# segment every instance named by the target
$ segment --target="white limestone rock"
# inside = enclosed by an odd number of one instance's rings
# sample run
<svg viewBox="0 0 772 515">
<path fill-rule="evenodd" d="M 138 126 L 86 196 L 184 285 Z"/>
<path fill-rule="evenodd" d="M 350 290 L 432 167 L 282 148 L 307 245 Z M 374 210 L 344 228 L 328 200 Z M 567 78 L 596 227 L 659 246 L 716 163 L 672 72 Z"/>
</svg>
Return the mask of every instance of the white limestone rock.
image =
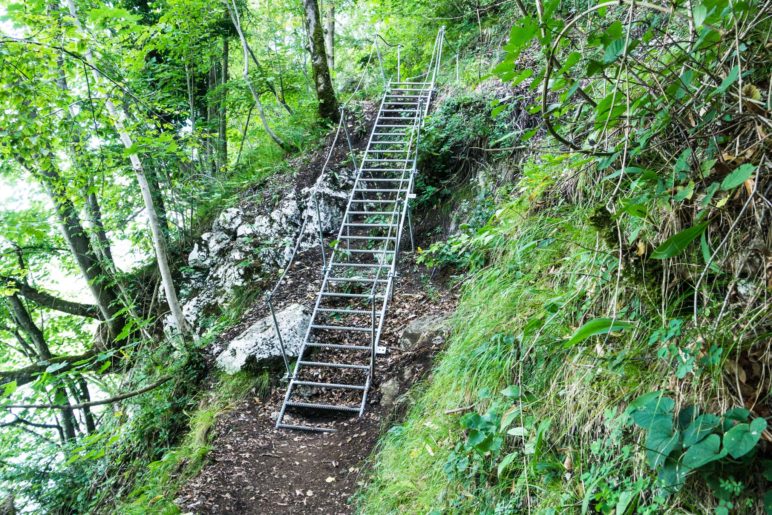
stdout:
<svg viewBox="0 0 772 515">
<path fill-rule="evenodd" d="M 258 364 L 265 361 L 278 359 L 282 357 L 281 348 L 270 315 L 255 323 L 227 344 L 226 348 L 217 358 L 216 363 L 218 367 L 226 373 L 233 374 L 241 370 L 249 364 Z M 297 356 L 310 321 L 310 314 L 306 307 L 299 304 L 292 304 L 275 314 L 287 355 L 291 357 Z"/>
</svg>

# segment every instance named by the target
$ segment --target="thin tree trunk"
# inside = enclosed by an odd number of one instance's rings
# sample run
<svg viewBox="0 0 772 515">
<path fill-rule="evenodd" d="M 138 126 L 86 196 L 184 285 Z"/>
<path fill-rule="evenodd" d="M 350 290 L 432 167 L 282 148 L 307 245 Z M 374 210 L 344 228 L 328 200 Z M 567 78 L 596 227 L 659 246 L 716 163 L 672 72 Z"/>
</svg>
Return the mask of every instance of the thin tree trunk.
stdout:
<svg viewBox="0 0 772 515">
<path fill-rule="evenodd" d="M 86 210 L 95 235 L 96 243 L 95 247 L 104 261 L 109 262 L 111 268 L 115 269 L 115 264 L 111 250 L 109 239 L 107 237 L 105 228 L 103 223 L 101 210 L 96 195 L 91 191 L 86 190 Z"/>
<path fill-rule="evenodd" d="M 250 50 L 242 29 L 236 5 L 230 0 L 225 0 L 227 8 L 233 24 L 237 31 L 242 46 L 244 63 L 243 76 L 255 101 L 259 117 L 266 132 L 273 141 L 286 152 L 290 152 L 296 149 L 286 143 L 273 131 L 268 123 L 259 94 L 252 83 L 249 77 L 249 68 Z"/>
<path fill-rule="evenodd" d="M 185 319 L 176 293 L 170 268 L 168 262 L 166 241 L 158 217 L 151 189 L 142 163 L 137 153 L 133 152 L 129 157 L 137 178 L 146 208 L 158 266 L 164 288 L 166 299 L 176 325 L 182 336 L 187 336 L 189 332 L 188 324 Z M 133 142 L 125 126 L 123 113 L 117 109 L 113 102 L 108 98 L 105 102 L 105 106 L 124 146 L 128 149 L 132 148 Z M 78 29 L 83 31 L 83 27 L 78 17 L 74 0 L 66 0 L 71 15 Z M 94 61 L 92 54 L 88 48 L 85 53 L 87 59 L 93 67 Z M 102 78 L 94 68 L 95 81 L 99 82 Z"/>
<path fill-rule="evenodd" d="M 9 309 L 16 324 L 20 329 L 28 335 L 35 348 L 36 357 L 41 360 L 48 361 L 53 357 L 48 346 L 43 333 L 37 325 L 33 321 L 22 301 L 15 293 L 6 297 Z M 61 410 L 62 418 L 62 426 L 66 440 L 74 440 L 77 436 L 77 422 L 73 411 L 69 406 L 69 399 L 66 390 L 63 386 L 59 385 L 54 387 L 55 398 L 57 403 L 67 406 Z"/>
<path fill-rule="evenodd" d="M 335 7 L 331 0 L 326 14 L 325 41 L 325 47 L 327 58 L 327 62 L 329 70 L 334 70 L 334 47 L 335 25 Z"/>
<path fill-rule="evenodd" d="M 227 96 L 228 71 L 229 49 L 229 44 L 227 36 L 223 36 L 222 46 L 223 50 L 221 69 L 221 73 L 219 107 L 218 154 L 219 168 L 224 171 L 228 165 L 227 142 L 227 108 L 226 104 Z"/>
<path fill-rule="evenodd" d="M 311 57 L 312 69 L 318 103 L 318 111 L 321 118 L 337 122 L 340 115 L 328 65 L 323 31 L 318 4 L 316 0 L 304 0 L 304 5 Z"/>
</svg>

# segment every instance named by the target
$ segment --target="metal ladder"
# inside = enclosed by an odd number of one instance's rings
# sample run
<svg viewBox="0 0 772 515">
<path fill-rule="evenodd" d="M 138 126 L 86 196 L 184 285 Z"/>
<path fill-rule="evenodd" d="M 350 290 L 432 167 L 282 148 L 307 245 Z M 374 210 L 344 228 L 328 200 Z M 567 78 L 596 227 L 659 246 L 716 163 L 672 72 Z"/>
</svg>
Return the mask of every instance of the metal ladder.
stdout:
<svg viewBox="0 0 772 515">
<path fill-rule="evenodd" d="M 310 320 L 276 423 L 277 428 L 330 432 L 335 431 L 334 427 L 297 421 L 316 413 L 335 415 L 364 413 L 369 390 L 374 380 L 376 354 L 384 353 L 379 344 L 389 302 L 392 298 L 402 237 L 407 222 L 411 249 L 413 245 L 412 224 L 410 220 L 409 202 L 413 195 L 420 130 L 429 108 L 439 63 L 445 28 L 439 31 L 430 65 L 423 82 L 395 81 L 387 84 L 348 202 L 331 256 L 325 263 L 323 279 Z"/>
</svg>

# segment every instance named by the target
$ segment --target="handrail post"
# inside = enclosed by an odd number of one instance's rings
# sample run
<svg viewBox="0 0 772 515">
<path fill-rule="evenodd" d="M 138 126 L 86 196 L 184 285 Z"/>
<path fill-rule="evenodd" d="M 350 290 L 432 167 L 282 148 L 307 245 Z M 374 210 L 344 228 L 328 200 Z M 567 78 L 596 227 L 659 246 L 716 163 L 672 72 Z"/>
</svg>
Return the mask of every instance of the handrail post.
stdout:
<svg viewBox="0 0 772 515">
<path fill-rule="evenodd" d="M 282 356 L 286 371 L 286 378 L 289 379 L 290 377 L 290 367 L 285 348 L 278 324 L 272 304 L 271 299 L 272 295 L 269 292 L 266 296 L 266 302 L 268 306 L 272 319 L 275 332 L 280 345 Z"/>
<path fill-rule="evenodd" d="M 397 44 L 397 83 L 401 82 L 401 44 Z"/>
<path fill-rule="evenodd" d="M 321 254 L 323 265 L 323 270 L 327 269 L 325 252 L 323 234 L 322 227 L 322 223 L 320 213 L 318 198 L 318 188 L 316 188 L 313 194 L 315 206 L 316 213 L 319 239 Z"/>
<path fill-rule="evenodd" d="M 377 40 L 377 34 L 375 40 L 374 38 L 376 51 L 379 62 L 380 69 L 383 81 L 385 84 L 386 80 L 385 72 L 384 70 L 382 57 L 381 55 L 379 46 Z"/>
<path fill-rule="evenodd" d="M 374 287 L 372 292 L 371 290 L 371 306 L 372 310 L 371 317 L 371 350 L 370 365 L 371 385 L 374 379 L 375 366 L 376 346 L 376 330 L 375 321 L 376 317 L 375 304 L 375 294 Z"/>
</svg>

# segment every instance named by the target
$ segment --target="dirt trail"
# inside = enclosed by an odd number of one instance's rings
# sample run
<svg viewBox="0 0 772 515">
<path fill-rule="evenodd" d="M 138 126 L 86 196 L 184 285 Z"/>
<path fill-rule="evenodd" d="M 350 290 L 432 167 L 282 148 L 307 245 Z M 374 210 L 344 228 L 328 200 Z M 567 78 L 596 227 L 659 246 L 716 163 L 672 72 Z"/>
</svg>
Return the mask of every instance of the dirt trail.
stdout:
<svg viewBox="0 0 772 515">
<path fill-rule="evenodd" d="M 365 416 L 339 421 L 334 425 L 339 431 L 330 434 L 297 432 L 274 429 L 275 416 L 280 406 L 285 387 L 279 384 L 266 399 L 246 399 L 218 419 L 211 453 L 201 473 L 184 486 L 176 502 L 184 512 L 207 514 L 221 513 L 256 514 L 288 513 L 295 514 L 345 514 L 353 512 L 348 500 L 356 491 L 368 458 L 388 420 L 393 420 L 405 406 L 399 400 L 389 409 L 381 405 L 381 386 L 391 379 L 398 381 L 400 394 L 425 376 L 430 367 L 433 356 L 444 343 L 441 337 L 426 341 L 411 350 L 400 351 L 398 342 L 404 328 L 410 322 L 425 315 L 451 313 L 455 303 L 455 295 L 438 284 L 428 288 L 433 294 L 426 294 L 426 275 L 406 255 L 401 269 L 403 274 L 398 283 L 382 339 L 389 352 L 378 359 L 375 388 L 370 393 Z M 287 301 L 298 301 L 306 292 L 285 295 Z M 258 317 L 259 308 L 246 317 L 245 323 Z M 293 278 L 294 284 L 303 284 L 302 276 Z M 309 276 L 308 291 L 313 290 L 313 281 Z"/>
</svg>

